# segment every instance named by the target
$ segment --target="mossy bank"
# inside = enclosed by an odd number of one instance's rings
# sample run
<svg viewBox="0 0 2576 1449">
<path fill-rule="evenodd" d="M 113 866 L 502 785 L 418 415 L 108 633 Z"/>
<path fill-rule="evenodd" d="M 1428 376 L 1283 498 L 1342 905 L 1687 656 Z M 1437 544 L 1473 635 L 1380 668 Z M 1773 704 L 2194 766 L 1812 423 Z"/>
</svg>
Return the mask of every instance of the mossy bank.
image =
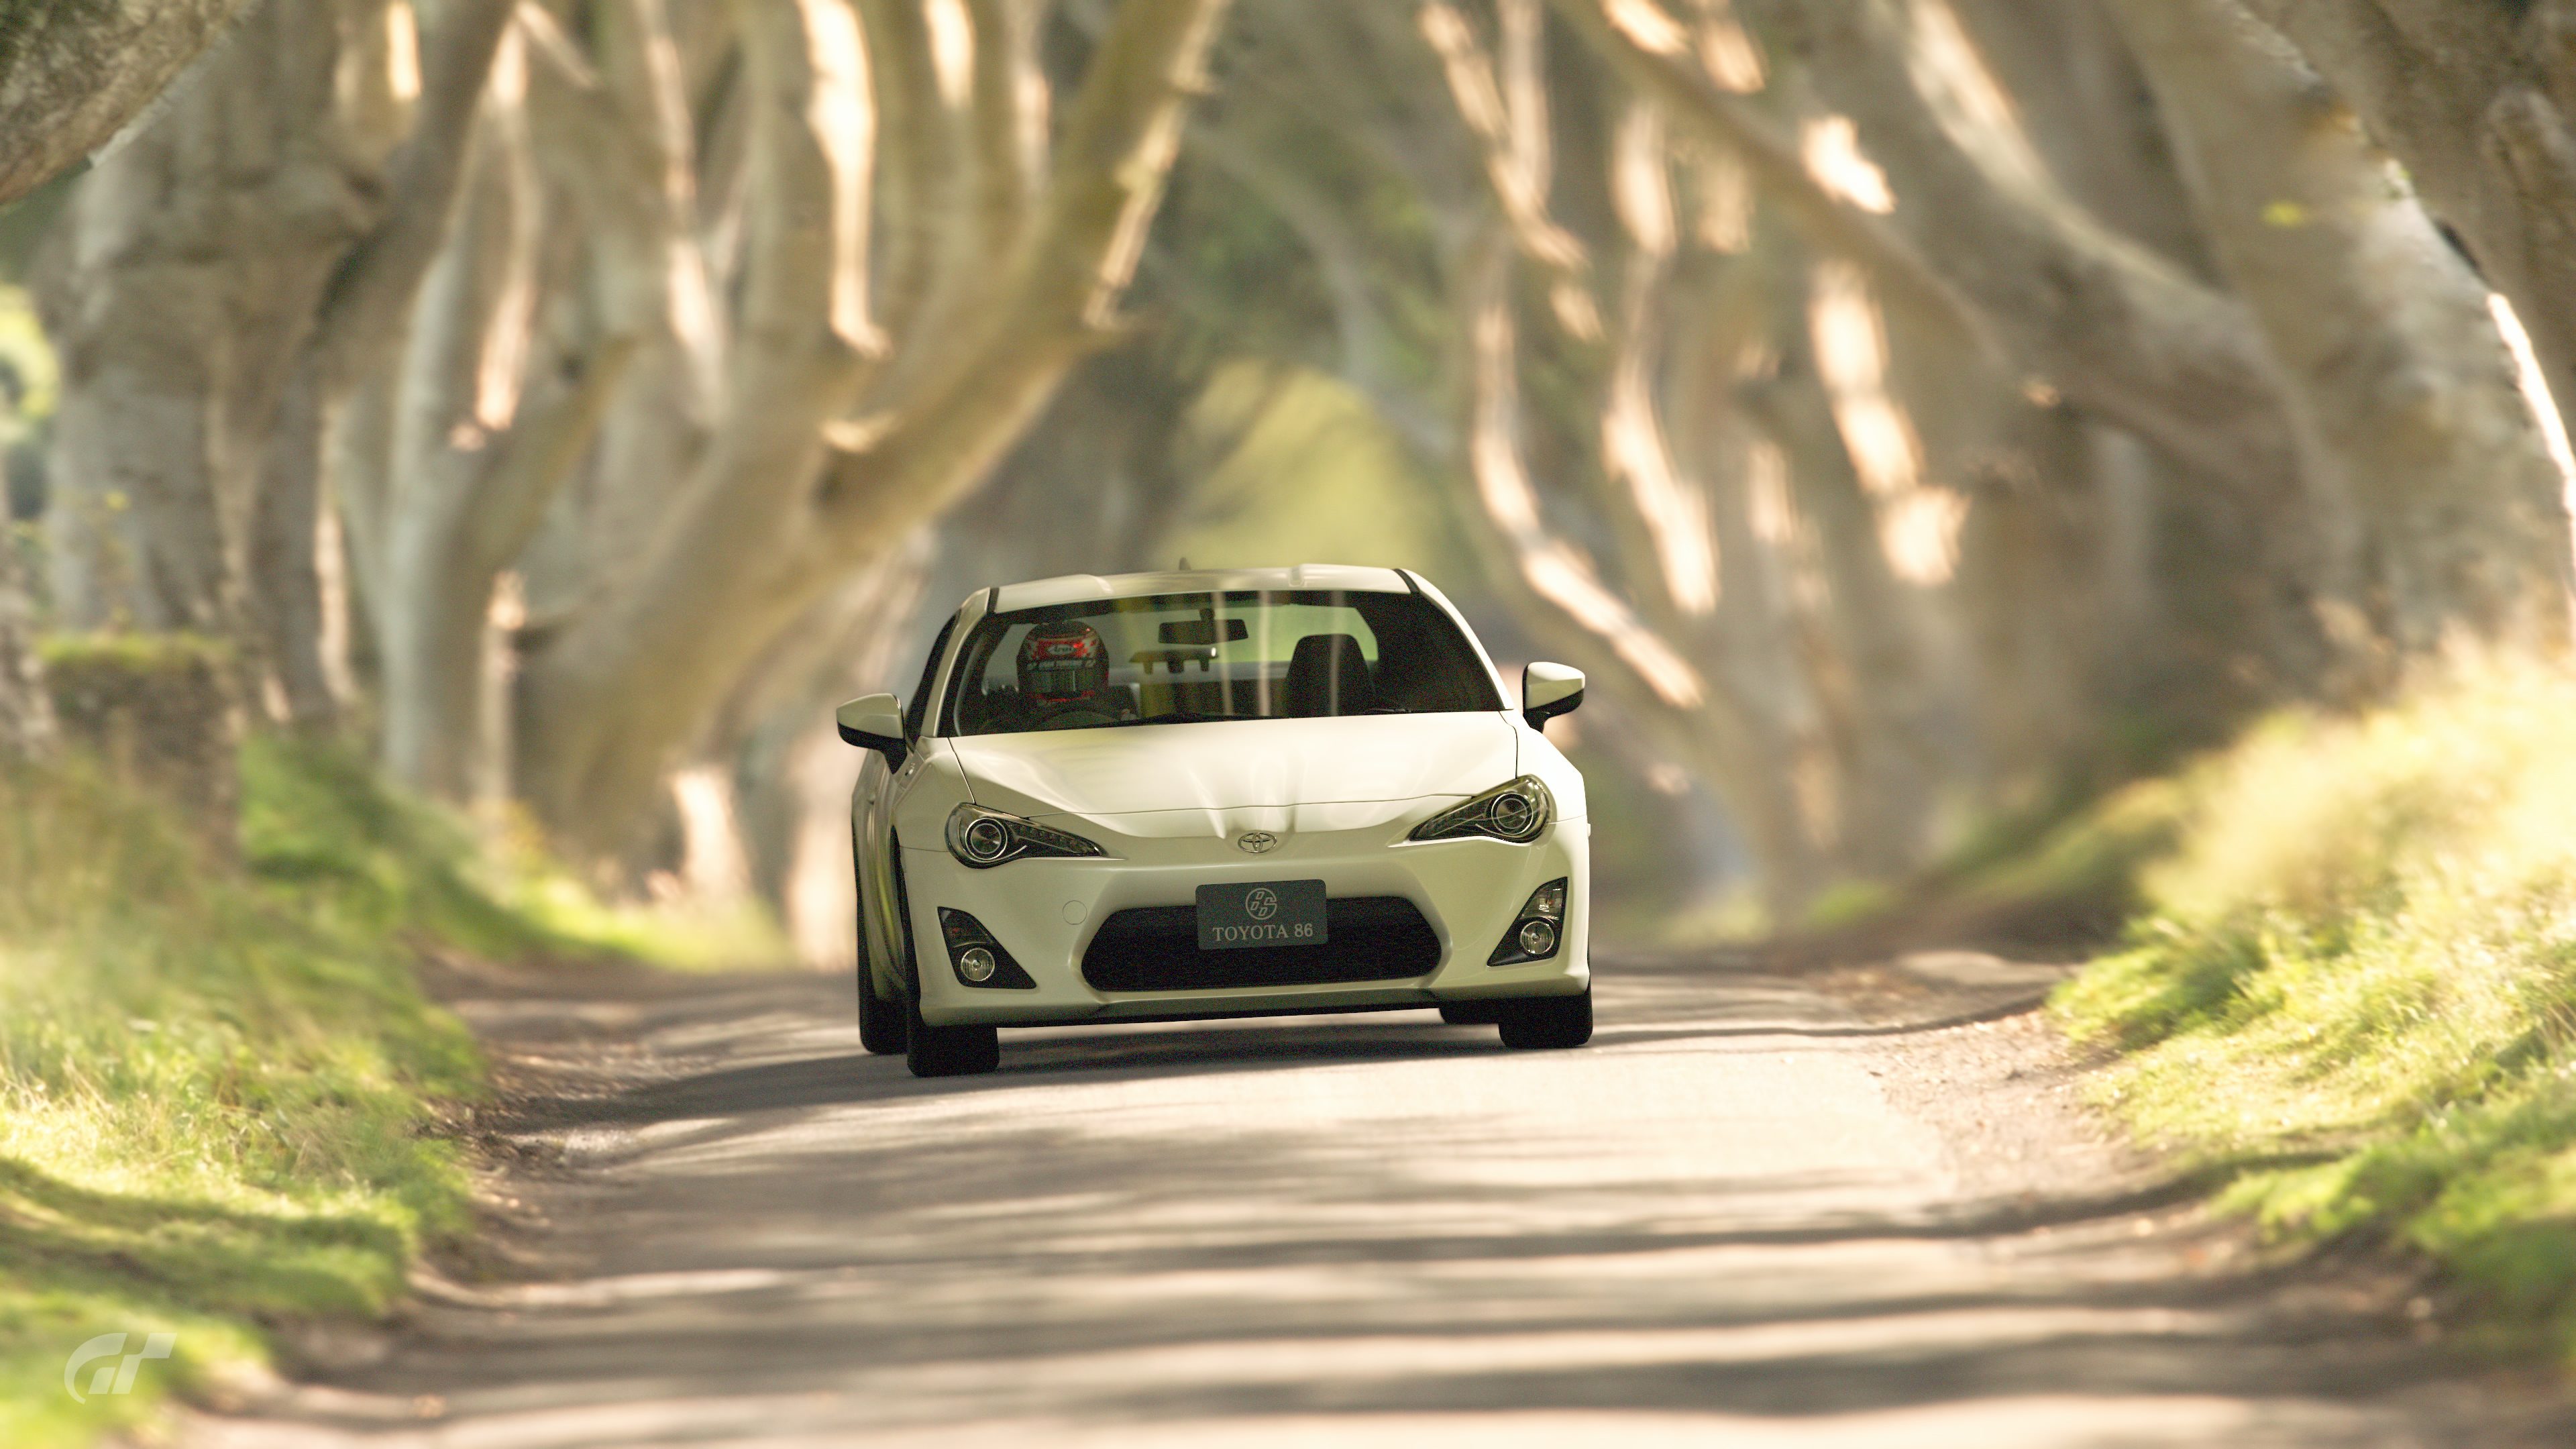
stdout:
<svg viewBox="0 0 2576 1449">
<path fill-rule="evenodd" d="M 2077 1040 L 2113 1054 L 2098 1095 L 2148 1138 L 2233 1175 L 2224 1199 L 2281 1235 L 2315 1240 L 2361 1238 L 2425 1256 L 2440 1272 L 2434 1308 L 2452 1326 L 2503 1348 L 2543 1348 L 2576 1363 L 2576 676 L 2555 667 L 2487 665 L 2464 669 L 2387 707 L 2356 715 L 2287 714 L 2159 789 L 2175 822 L 2173 847 L 2139 877 L 2141 906 L 2122 943 L 2058 993 L 2055 1016 Z"/>
<path fill-rule="evenodd" d="M 468 1164 L 452 1130 L 483 1093 L 483 1062 L 463 1025 L 424 996 L 412 969 L 427 946 L 500 957 L 597 952 L 549 902 L 578 896 L 536 877 L 495 871 L 461 824 L 389 793 L 363 768 L 333 753 L 254 741 L 239 758 L 239 833 L 229 850 L 209 843 L 199 802 L 174 806 L 97 754 L 76 751 L 57 765 L 0 770 L 0 1443 L 16 1449 L 85 1444 L 107 1429 L 149 1423 L 173 1392 L 218 1400 L 267 1361 L 273 1327 L 288 1320 L 374 1317 L 390 1309 L 423 1251 L 470 1226 Z M 127 1333 L 130 1352 L 170 1333 L 172 1357 L 141 1364 L 126 1393 L 89 1391 L 96 1364 L 67 1379 L 69 1357 L 101 1335 Z"/>
</svg>

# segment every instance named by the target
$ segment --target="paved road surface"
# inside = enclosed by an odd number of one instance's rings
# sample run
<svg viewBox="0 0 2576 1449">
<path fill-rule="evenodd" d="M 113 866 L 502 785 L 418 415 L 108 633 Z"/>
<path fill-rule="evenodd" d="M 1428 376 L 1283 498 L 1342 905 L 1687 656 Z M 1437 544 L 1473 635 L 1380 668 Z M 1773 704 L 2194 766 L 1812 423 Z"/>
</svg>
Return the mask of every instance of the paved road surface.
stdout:
<svg viewBox="0 0 2576 1449">
<path fill-rule="evenodd" d="M 2036 1031 L 1891 1032 L 1790 980 L 1670 968 L 1605 971 L 1597 1044 L 1579 1053 L 1505 1054 L 1487 1029 L 1443 1028 L 1430 1014 L 1005 1034 L 1003 1071 L 982 1080 L 915 1082 L 897 1060 L 857 1056 L 845 981 L 803 977 L 489 987 L 465 1004 L 530 1094 L 512 1141 L 528 1160 L 495 1181 L 495 1257 L 433 1295 L 382 1358 L 333 1367 L 257 1422 L 207 1421 L 192 1432 L 211 1449 L 362 1445 L 486 1449 L 615 1444 L 1553 1445 L 1966 1446 L 2356 1445 L 2505 1442 L 2396 1316 L 2347 1308 L 2312 1273 L 2271 1280 L 2227 1266 L 2233 1236 L 2181 1211 L 2138 1212 L 2136 1173 L 2032 1074 Z"/>
</svg>

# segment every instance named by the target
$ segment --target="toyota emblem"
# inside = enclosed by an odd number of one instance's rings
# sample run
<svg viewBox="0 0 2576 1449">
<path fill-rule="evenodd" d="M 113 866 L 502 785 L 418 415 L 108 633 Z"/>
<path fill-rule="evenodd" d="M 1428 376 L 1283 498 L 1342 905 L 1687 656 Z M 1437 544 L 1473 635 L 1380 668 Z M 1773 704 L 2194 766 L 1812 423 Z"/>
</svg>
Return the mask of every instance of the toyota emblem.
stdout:
<svg viewBox="0 0 2576 1449">
<path fill-rule="evenodd" d="M 1260 854 L 1269 852 L 1279 844 L 1279 837 L 1272 833 L 1264 831 L 1253 831 L 1240 836 L 1236 842 L 1239 848 L 1247 853 Z"/>
</svg>

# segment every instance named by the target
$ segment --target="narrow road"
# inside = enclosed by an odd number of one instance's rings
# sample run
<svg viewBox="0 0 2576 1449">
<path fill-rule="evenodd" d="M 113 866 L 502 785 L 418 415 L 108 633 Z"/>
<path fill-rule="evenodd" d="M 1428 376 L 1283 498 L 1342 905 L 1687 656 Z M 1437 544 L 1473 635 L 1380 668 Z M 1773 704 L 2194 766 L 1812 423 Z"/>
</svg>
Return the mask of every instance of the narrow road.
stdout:
<svg viewBox="0 0 2576 1449">
<path fill-rule="evenodd" d="M 459 1004 L 494 1044 L 516 1093 L 487 1257 L 438 1284 L 376 1355 L 321 1341 L 338 1359 L 249 1419 L 200 1419 L 188 1439 L 211 1449 L 527 1449 L 581 1445 L 1580 1445 L 2329 1446 L 2518 1443 L 2401 1311 L 2314 1272 L 2259 1270 L 2236 1231 L 2152 1192 L 2152 1177 L 2082 1118 L 2035 1018 L 1940 1030 L 1874 1025 L 1801 982 L 1740 972 L 1604 963 L 1597 1044 L 1578 1053 L 1506 1054 L 1488 1029 L 1446 1028 L 1428 1014 L 1005 1034 L 1003 1070 L 980 1080 L 916 1082 L 898 1060 L 857 1056 L 846 981 L 797 976 L 479 982 Z"/>
</svg>

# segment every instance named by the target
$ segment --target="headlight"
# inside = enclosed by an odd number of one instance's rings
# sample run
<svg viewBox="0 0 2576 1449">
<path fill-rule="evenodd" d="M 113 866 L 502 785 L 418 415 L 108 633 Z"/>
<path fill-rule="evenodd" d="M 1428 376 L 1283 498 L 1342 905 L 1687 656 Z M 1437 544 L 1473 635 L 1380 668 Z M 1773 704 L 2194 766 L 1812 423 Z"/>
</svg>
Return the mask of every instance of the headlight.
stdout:
<svg viewBox="0 0 2576 1449">
<path fill-rule="evenodd" d="M 946 841 L 954 859 L 972 868 L 990 868 L 1024 856 L 1061 857 L 1104 857 L 1105 851 L 1093 841 L 1013 815 L 962 803 L 951 814 L 946 825 Z"/>
<path fill-rule="evenodd" d="M 1423 823 L 1407 837 L 1416 842 L 1481 836 L 1517 843 L 1533 841 L 1553 820 L 1553 798 L 1543 783 L 1534 776 L 1526 776 L 1488 791 Z"/>
</svg>

